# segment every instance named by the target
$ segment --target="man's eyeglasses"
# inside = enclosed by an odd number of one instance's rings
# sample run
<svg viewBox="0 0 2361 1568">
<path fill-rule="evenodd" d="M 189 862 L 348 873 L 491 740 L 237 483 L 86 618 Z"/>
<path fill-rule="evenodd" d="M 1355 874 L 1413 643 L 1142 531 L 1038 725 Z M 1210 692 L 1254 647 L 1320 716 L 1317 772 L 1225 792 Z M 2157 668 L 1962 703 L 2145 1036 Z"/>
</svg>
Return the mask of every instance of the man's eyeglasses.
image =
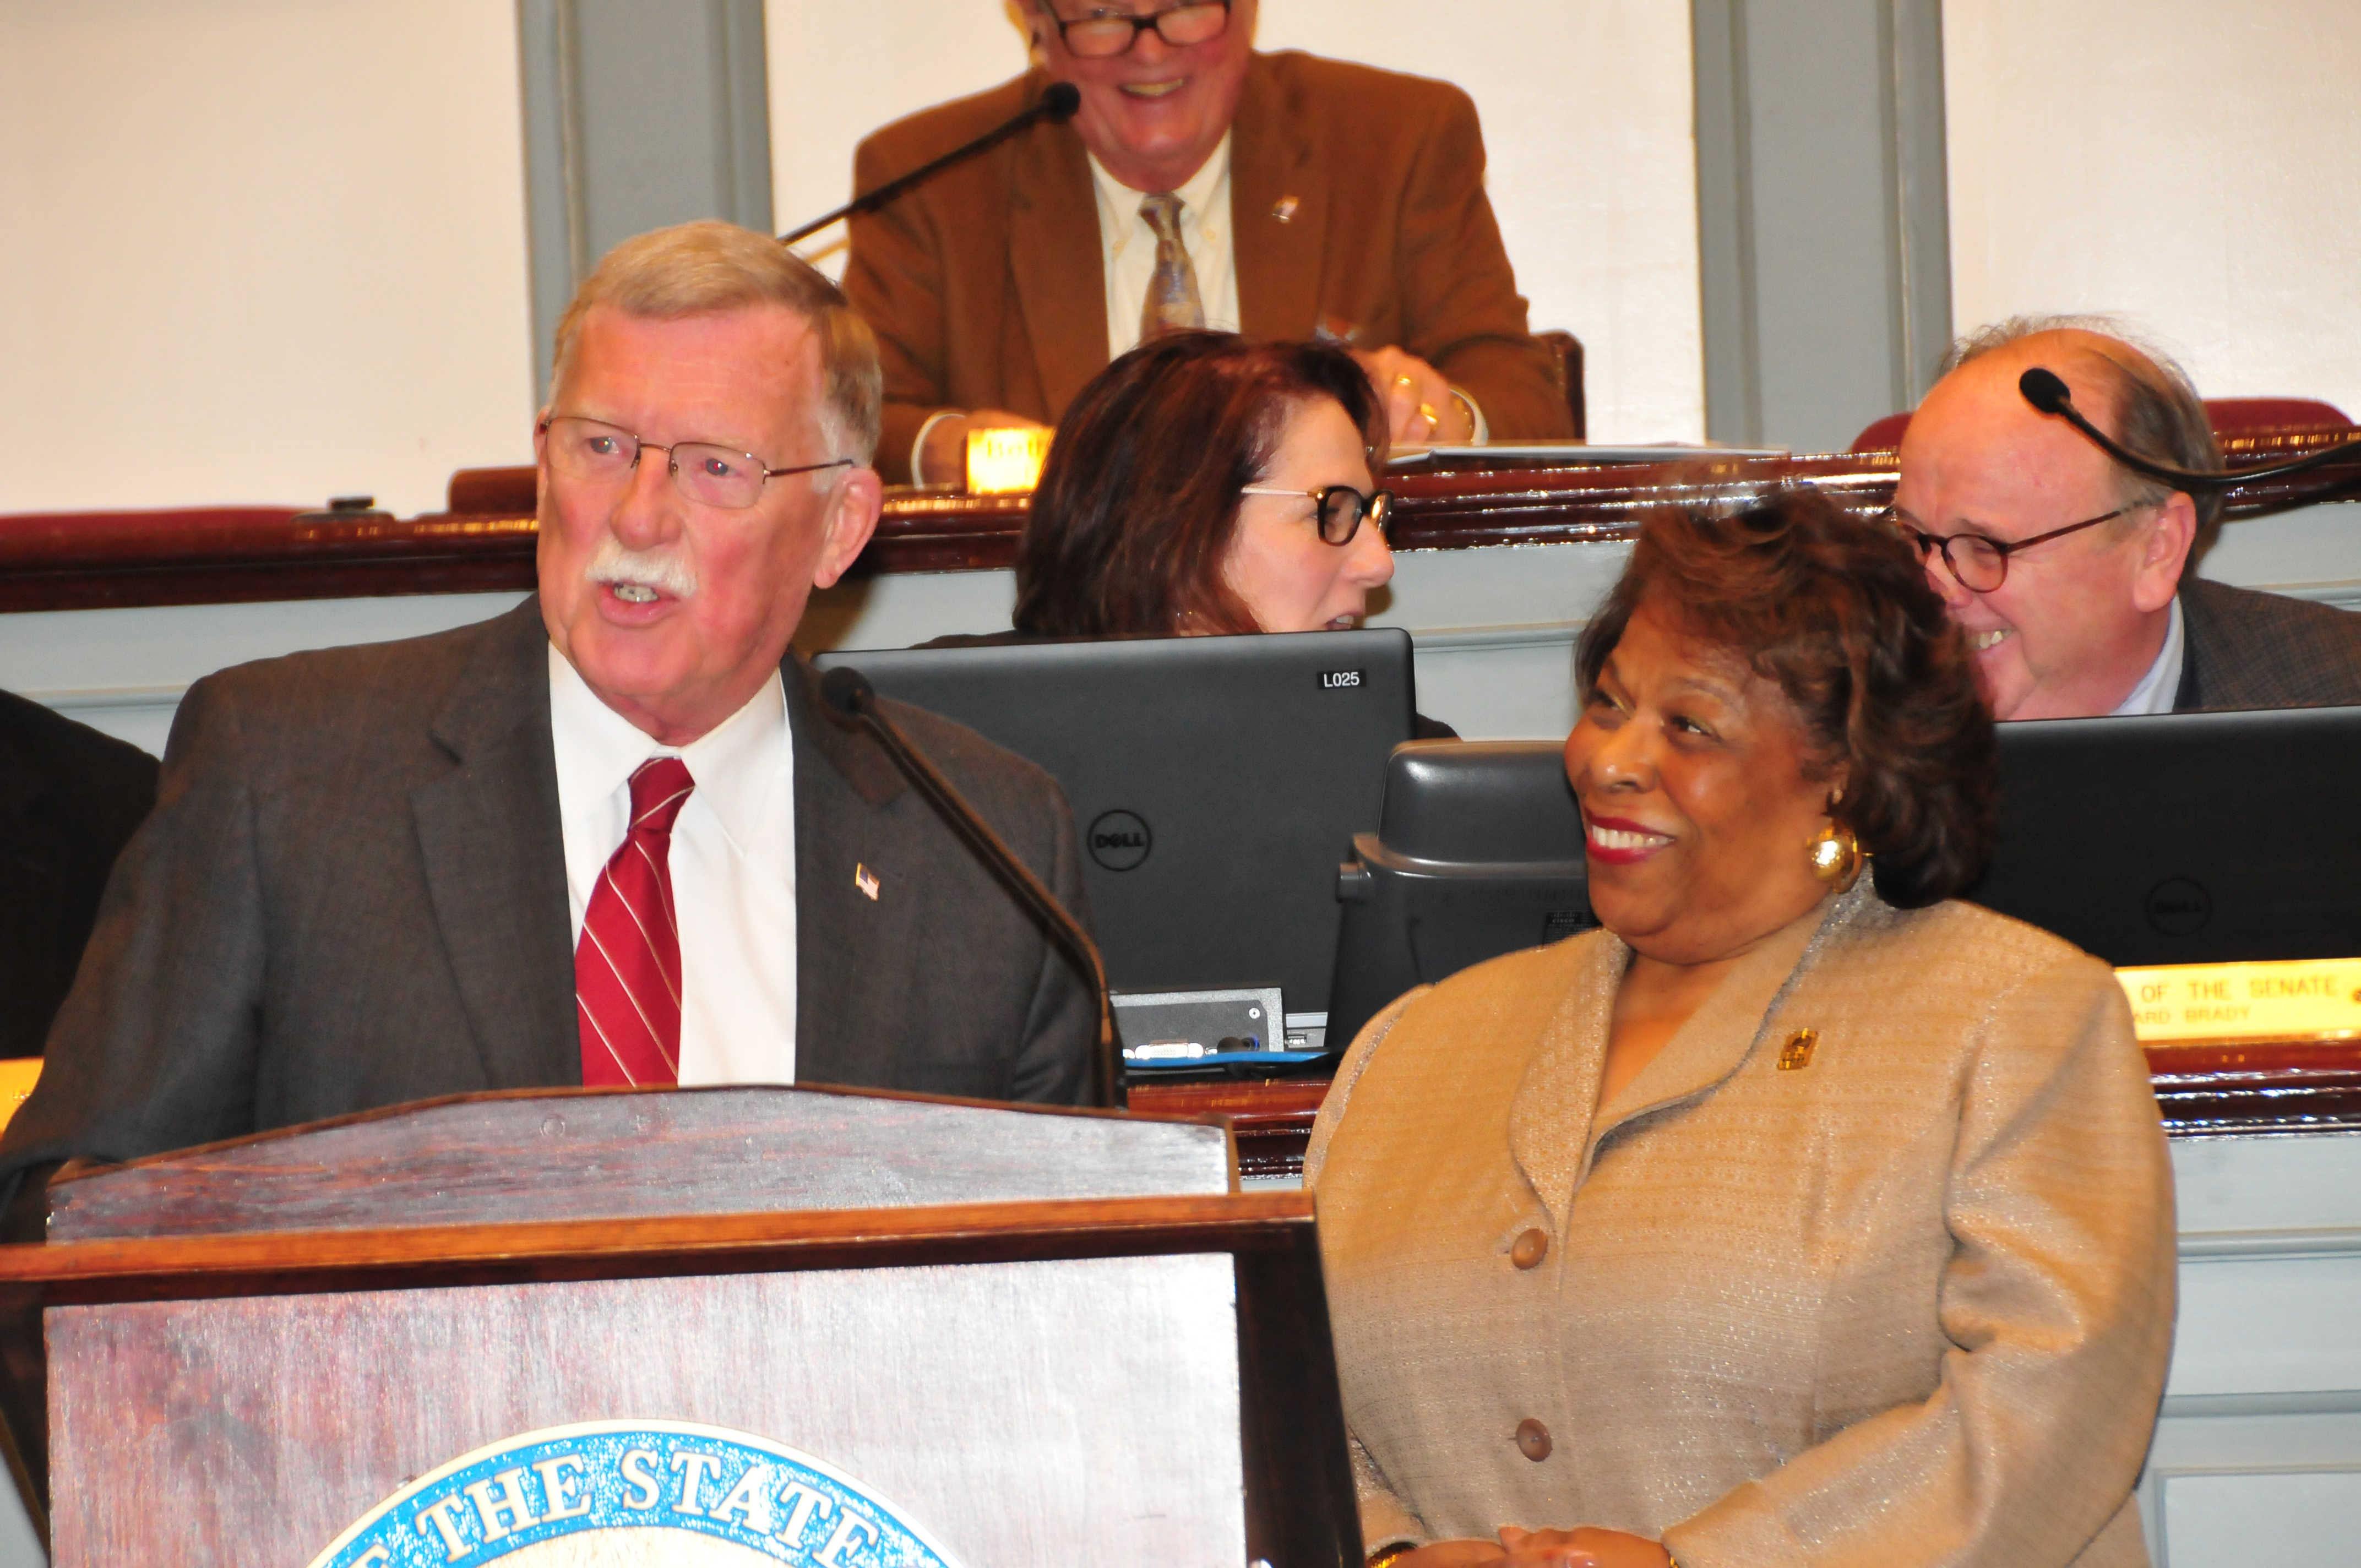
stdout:
<svg viewBox="0 0 2361 1568">
<path fill-rule="evenodd" d="M 1391 492 L 1381 489 L 1367 495 L 1350 487 L 1340 485 L 1310 491 L 1262 486 L 1243 487 L 1240 495 L 1290 497 L 1314 500 L 1320 534 L 1323 541 L 1338 547 L 1352 542 L 1365 518 L 1383 533 L 1394 498 Z"/>
<path fill-rule="evenodd" d="M 1079 58 L 1108 58 L 1129 52 L 1142 32 L 1153 29 L 1168 46 L 1185 47 L 1206 42 L 1224 34 L 1229 19 L 1230 0 L 1181 5 L 1147 15 L 1137 15 L 1104 5 L 1093 7 L 1088 16 L 1073 20 L 1064 19 L 1044 3 L 1067 49 Z"/>
<path fill-rule="evenodd" d="M 1886 519 L 1918 547 L 1922 559 L 1938 550 L 1951 576 L 1971 592 L 1988 593 L 2000 587 L 2006 578 L 2009 558 L 2015 553 L 2118 518 L 2128 509 L 2120 509 L 2021 541 L 1999 541 L 1974 532 L 1945 536 L 1930 534 L 1902 521 L 1898 513 L 1889 509 Z"/>
<path fill-rule="evenodd" d="M 755 455 L 705 443 L 680 443 L 668 446 L 644 442 L 630 432 L 585 416 L 551 415 L 542 424 L 553 469 L 571 480 L 588 485 L 615 485 L 626 480 L 646 450 L 667 454 L 670 476 L 676 488 L 690 500 L 721 510 L 744 510 L 758 502 L 768 478 L 851 466 L 853 459 L 840 458 L 790 467 L 768 467 Z"/>
</svg>

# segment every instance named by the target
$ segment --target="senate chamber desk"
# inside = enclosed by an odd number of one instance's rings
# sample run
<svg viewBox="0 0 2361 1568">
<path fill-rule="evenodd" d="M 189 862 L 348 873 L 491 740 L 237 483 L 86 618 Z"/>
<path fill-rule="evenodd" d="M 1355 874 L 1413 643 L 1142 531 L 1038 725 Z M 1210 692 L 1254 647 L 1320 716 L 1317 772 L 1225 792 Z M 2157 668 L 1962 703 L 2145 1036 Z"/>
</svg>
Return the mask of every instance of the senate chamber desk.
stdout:
<svg viewBox="0 0 2361 1568">
<path fill-rule="evenodd" d="M 2361 1516 L 2361 1061 L 2344 1076 L 2316 1072 L 2298 1094 L 2257 1078 L 2237 1117 L 2174 1128 L 2182 1252 L 2180 1334 L 2143 1497 L 2158 1564 L 2272 1563 L 2277 1568 L 2351 1561 Z M 303 648 L 415 635 L 484 619 L 513 604 L 531 585 L 534 538 L 530 471 L 499 470 L 456 476 L 448 511 L 409 520 L 367 510 L 297 513 L 292 508 L 0 520 L 0 685 L 159 751 L 186 686 L 223 665 Z M 1697 457 L 1662 465 L 1396 472 L 1401 507 L 1395 579 L 1371 620 L 1409 630 L 1416 649 L 1420 707 L 1473 738 L 1556 738 L 1571 725 L 1573 643 L 1587 614 L 1620 570 L 1636 523 L 1653 509 L 1734 499 L 1790 479 L 1820 484 L 1850 507 L 1877 510 L 1892 494 L 1893 454 L 1768 459 Z M 1005 628 L 1025 499 L 902 490 L 852 578 L 815 598 L 798 642 L 808 649 L 903 645 L 943 633 Z M 2229 521 L 2202 570 L 2213 578 L 2361 609 L 2361 462 L 2233 494 Z M 1316 1090 L 1237 1108 L 1249 1181 L 1287 1183 L 1287 1144 L 1300 1140 Z M 2240 444 L 2234 464 L 2303 450 L 2322 438 L 2301 432 Z"/>
</svg>

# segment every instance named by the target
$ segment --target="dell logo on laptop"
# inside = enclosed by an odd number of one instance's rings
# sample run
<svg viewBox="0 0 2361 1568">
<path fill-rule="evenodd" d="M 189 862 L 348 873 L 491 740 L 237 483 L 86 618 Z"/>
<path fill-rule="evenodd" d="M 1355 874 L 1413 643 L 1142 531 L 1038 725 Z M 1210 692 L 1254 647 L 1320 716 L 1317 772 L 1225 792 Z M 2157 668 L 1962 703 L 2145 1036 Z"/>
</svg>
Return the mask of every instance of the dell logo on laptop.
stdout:
<svg viewBox="0 0 2361 1568">
<path fill-rule="evenodd" d="M 1320 679 L 1323 689 L 1342 689 L 1356 688 L 1363 685 L 1364 672 L 1356 669 L 1326 671 L 1321 674 Z"/>
<path fill-rule="evenodd" d="M 1126 872 L 1137 868 L 1148 859 L 1152 848 L 1152 836 L 1144 819 L 1128 811 L 1117 809 L 1104 812 L 1092 823 L 1085 836 L 1087 852 L 1095 862 L 1110 872 Z"/>
</svg>

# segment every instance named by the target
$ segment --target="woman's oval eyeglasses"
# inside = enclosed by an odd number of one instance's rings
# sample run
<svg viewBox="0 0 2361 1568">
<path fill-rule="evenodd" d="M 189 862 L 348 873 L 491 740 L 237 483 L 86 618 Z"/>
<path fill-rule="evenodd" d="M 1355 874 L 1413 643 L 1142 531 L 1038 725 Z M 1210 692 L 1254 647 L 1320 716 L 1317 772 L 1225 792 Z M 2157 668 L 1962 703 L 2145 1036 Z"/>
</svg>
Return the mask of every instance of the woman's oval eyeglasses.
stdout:
<svg viewBox="0 0 2361 1568">
<path fill-rule="evenodd" d="M 745 510 L 758 502 L 768 478 L 851 466 L 853 459 L 842 458 L 789 467 L 768 468 L 758 456 L 708 443 L 680 443 L 668 446 L 644 442 L 628 431 L 585 416 L 550 415 L 542 422 L 553 469 L 580 484 L 610 485 L 621 482 L 635 469 L 644 451 L 665 453 L 674 486 L 689 499 L 720 510 Z"/>
<path fill-rule="evenodd" d="M 1320 535 L 1325 543 L 1341 547 L 1352 542 L 1365 517 L 1382 533 L 1386 531 L 1394 497 L 1391 492 L 1381 489 L 1367 495 L 1349 486 L 1336 485 L 1321 489 L 1301 490 L 1277 487 L 1247 486 L 1239 490 L 1242 496 L 1273 496 L 1312 499 L 1315 502 Z"/>
<path fill-rule="evenodd" d="M 1902 521 L 1898 513 L 1889 509 L 1885 515 L 1888 521 L 1916 545 L 1923 559 L 1938 550 L 1953 578 L 1971 592 L 1988 593 L 2000 587 L 2006 578 L 2009 557 L 2015 553 L 2118 518 L 2129 508 L 2119 509 L 2023 540 L 2003 541 L 1971 532 L 1946 536 L 1928 533 Z"/>
</svg>

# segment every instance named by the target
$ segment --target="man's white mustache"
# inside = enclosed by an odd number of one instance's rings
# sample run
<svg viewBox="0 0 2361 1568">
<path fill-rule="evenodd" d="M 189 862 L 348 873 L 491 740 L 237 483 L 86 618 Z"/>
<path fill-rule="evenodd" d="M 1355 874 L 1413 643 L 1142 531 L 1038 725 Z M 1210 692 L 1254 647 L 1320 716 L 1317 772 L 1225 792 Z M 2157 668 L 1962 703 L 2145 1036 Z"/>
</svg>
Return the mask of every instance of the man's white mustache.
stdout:
<svg viewBox="0 0 2361 1568">
<path fill-rule="evenodd" d="M 675 549 L 639 551 L 625 548 L 611 532 L 605 535 L 593 559 L 585 569 L 585 579 L 595 584 L 639 583 L 674 598 L 686 599 L 696 596 L 699 586 L 696 572 L 685 554 Z"/>
</svg>

